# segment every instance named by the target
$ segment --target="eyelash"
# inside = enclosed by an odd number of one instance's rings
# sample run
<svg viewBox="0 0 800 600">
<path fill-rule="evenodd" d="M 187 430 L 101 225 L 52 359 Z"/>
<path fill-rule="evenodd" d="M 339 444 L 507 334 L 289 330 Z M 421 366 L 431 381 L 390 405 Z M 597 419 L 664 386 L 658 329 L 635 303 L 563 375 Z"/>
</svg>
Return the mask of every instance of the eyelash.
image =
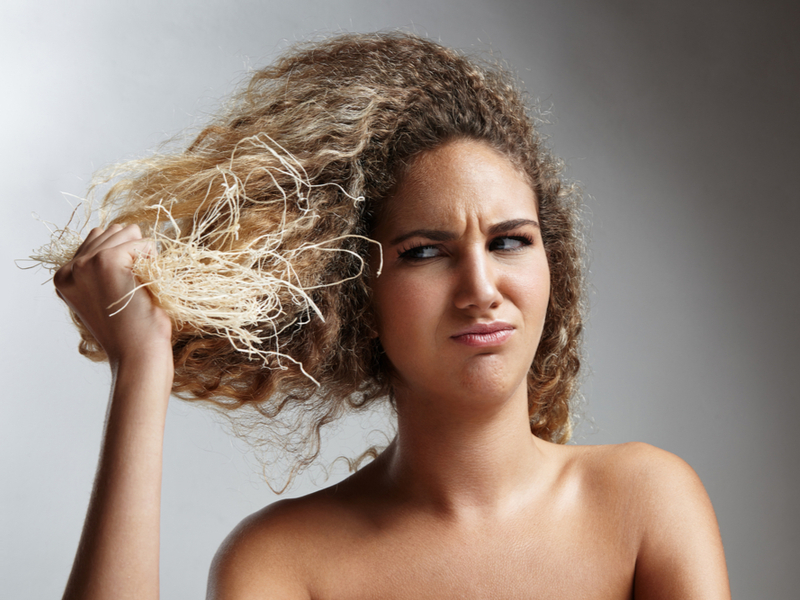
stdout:
<svg viewBox="0 0 800 600">
<path fill-rule="evenodd" d="M 522 244 L 518 247 L 505 249 L 499 249 L 496 251 L 505 252 L 518 252 L 528 246 L 532 245 L 534 240 L 531 235 L 523 234 L 518 235 L 509 235 L 499 236 L 493 239 L 490 243 L 490 248 L 498 240 L 513 240 Z M 437 244 L 420 244 L 412 247 L 398 250 L 398 257 L 403 260 L 411 262 L 420 262 L 439 257 L 426 257 L 412 256 L 417 251 L 429 248 L 438 248 Z"/>
</svg>

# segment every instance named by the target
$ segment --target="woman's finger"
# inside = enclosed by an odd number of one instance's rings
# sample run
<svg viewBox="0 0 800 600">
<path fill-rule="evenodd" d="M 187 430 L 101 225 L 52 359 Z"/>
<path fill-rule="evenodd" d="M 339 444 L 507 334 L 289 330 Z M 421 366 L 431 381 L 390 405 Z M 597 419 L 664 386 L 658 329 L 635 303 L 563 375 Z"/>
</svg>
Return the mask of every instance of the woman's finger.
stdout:
<svg viewBox="0 0 800 600">
<path fill-rule="evenodd" d="M 140 236 L 125 241 L 115 240 L 120 242 L 108 247 L 118 247 L 120 251 L 124 250 L 128 253 L 131 259 L 131 263 L 141 256 L 154 257 L 157 253 L 155 241 L 149 238 L 142 238 Z"/>
<path fill-rule="evenodd" d="M 111 235 L 106 241 L 83 256 L 77 257 L 72 263 L 71 275 L 73 279 L 78 278 L 87 278 L 92 285 L 96 285 L 101 281 L 112 281 L 120 277 L 129 281 L 131 268 L 136 260 L 142 256 L 154 256 L 156 252 L 154 240 L 137 237 L 130 239 L 124 239 L 129 236 Z"/>
<path fill-rule="evenodd" d="M 76 254 L 76 257 L 81 256 L 89 256 L 93 254 L 102 247 L 109 245 L 116 245 L 132 239 L 140 239 L 141 235 L 140 228 L 136 225 L 130 225 L 125 227 L 119 224 L 114 224 L 101 231 L 90 240 L 87 235 L 87 239 Z M 93 230 L 89 233 L 95 232 L 97 230 Z"/>
<path fill-rule="evenodd" d="M 143 239 L 138 226 L 121 227 L 115 224 L 104 231 L 97 229 L 91 231 L 83 248 L 66 264 L 55 273 L 54 283 L 59 295 L 66 300 L 67 296 L 67 289 L 77 284 L 79 280 L 85 285 L 96 285 L 103 281 L 113 281 L 119 277 L 130 278 L 130 270 L 134 262 L 141 256 L 153 256 L 157 254 L 155 242 L 150 239 Z"/>
<path fill-rule="evenodd" d="M 111 228 L 96 227 L 92 229 L 76 251 L 75 256 L 81 255 L 91 250 L 96 244 L 98 240 L 107 237 Z"/>
</svg>

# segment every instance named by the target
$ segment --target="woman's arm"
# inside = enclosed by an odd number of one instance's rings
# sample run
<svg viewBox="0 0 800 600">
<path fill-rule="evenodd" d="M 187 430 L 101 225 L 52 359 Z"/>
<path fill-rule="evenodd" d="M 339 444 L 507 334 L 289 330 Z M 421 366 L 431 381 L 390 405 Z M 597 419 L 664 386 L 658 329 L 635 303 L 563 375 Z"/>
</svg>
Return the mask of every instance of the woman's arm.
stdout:
<svg viewBox="0 0 800 600">
<path fill-rule="evenodd" d="M 730 600 L 730 590 L 722 542 L 715 514 L 708 496 L 698 476 L 683 460 L 667 452 L 641 444 L 637 444 L 641 453 L 641 468 L 635 493 L 641 508 L 643 535 L 637 558 L 634 586 L 634 597 L 638 600 L 669 599 Z"/>
<path fill-rule="evenodd" d="M 166 413 L 173 375 L 170 320 L 145 290 L 138 290 L 124 309 L 112 316 L 117 307 L 108 308 L 132 289 L 136 283 L 130 269 L 137 254 L 153 252 L 152 243 L 142 240 L 138 227 L 113 226 L 104 231 L 97 229 L 91 232 L 73 260 L 58 271 L 54 279 L 59 294 L 89 329 L 108 355 L 112 373 L 112 386 L 97 474 L 80 542 L 64 597 L 71 599 L 132 598 L 158 598 L 159 532 L 163 436 Z"/>
</svg>

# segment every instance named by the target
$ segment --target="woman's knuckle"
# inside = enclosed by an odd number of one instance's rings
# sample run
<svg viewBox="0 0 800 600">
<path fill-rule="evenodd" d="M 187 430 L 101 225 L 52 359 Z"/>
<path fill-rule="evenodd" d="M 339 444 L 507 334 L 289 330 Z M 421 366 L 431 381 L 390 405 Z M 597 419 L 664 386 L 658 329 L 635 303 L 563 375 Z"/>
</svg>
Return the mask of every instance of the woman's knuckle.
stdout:
<svg viewBox="0 0 800 600">
<path fill-rule="evenodd" d="M 57 289 L 62 288 L 67 284 L 69 278 L 70 272 L 66 264 L 56 271 L 53 277 L 53 283 Z"/>
<path fill-rule="evenodd" d="M 98 269 L 105 270 L 114 266 L 117 264 L 117 253 L 113 251 L 115 249 L 103 249 L 94 254 L 94 255 L 91 259 L 92 264 Z"/>
<path fill-rule="evenodd" d="M 82 256 L 77 258 L 72 261 L 72 272 L 75 273 L 80 272 L 86 270 L 86 268 L 91 262 L 93 257 Z"/>
</svg>

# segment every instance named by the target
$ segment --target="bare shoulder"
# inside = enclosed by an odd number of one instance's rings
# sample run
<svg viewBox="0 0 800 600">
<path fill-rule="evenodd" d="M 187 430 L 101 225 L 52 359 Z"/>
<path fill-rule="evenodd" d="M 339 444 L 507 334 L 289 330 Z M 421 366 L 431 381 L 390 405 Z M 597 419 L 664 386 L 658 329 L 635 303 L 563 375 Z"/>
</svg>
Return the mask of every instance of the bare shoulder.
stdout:
<svg viewBox="0 0 800 600">
<path fill-rule="evenodd" d="M 258 599 L 305 600 L 317 595 L 314 591 L 330 569 L 331 558 L 340 554 L 342 544 L 349 540 L 357 545 L 370 523 L 370 506 L 375 503 L 374 480 L 380 458 L 339 483 L 303 497 L 276 502 L 244 519 L 229 535 L 221 545 L 212 563 L 209 579 L 207 596 L 209 600 L 254 600 Z"/>
<path fill-rule="evenodd" d="M 625 444 L 575 447 L 575 460 L 580 462 L 584 478 L 591 486 L 604 490 L 619 503 L 624 503 L 630 518 L 638 522 L 628 522 L 628 527 L 637 527 L 641 532 L 642 544 L 664 535 L 662 528 L 675 528 L 677 518 L 712 520 L 716 529 L 716 522 L 709 498 L 698 475 L 684 460 L 674 454 L 645 443 L 634 442 Z"/>
<path fill-rule="evenodd" d="M 559 456 L 564 474 L 577 475 L 589 490 L 593 488 L 611 498 L 643 501 L 647 503 L 654 501 L 659 502 L 667 499 L 672 492 L 688 493 L 705 497 L 705 492 L 699 478 L 691 467 L 678 456 L 645 443 L 633 442 L 623 444 L 584 446 L 549 446 Z"/>
<path fill-rule="evenodd" d="M 290 534 L 292 515 L 297 512 L 293 505 L 295 501 L 280 501 L 249 516 L 239 523 L 221 544 L 212 562 L 209 575 L 207 598 L 217 600 L 227 599 L 236 600 L 245 600 L 275 597 L 298 599 L 309 597 L 303 587 L 301 574 L 293 560 L 296 550 Z"/>
<path fill-rule="evenodd" d="M 723 548 L 715 514 L 707 493 L 698 475 L 685 461 L 671 453 L 643 443 L 629 443 L 618 445 L 585 447 L 575 453 L 584 464 L 588 478 L 604 484 L 625 507 L 629 519 L 628 526 L 637 529 L 638 545 L 635 575 L 635 598 L 730 598 Z"/>
<path fill-rule="evenodd" d="M 614 476 L 635 484 L 641 489 L 651 486 L 683 484 L 697 491 L 703 491 L 699 478 L 691 467 L 682 459 L 674 454 L 645 443 L 637 442 L 630 442 L 621 444 L 577 447 L 584 449 L 584 457 L 591 469 L 600 473 L 605 477 Z"/>
<path fill-rule="evenodd" d="M 331 503 L 324 493 L 317 493 L 302 498 L 279 501 L 245 518 L 225 539 L 216 554 L 210 569 L 207 598 L 217 600 L 249 600 L 279 598 L 289 600 L 309 599 L 309 572 L 316 554 L 322 552 L 318 542 L 329 532 L 325 524 L 334 517 Z"/>
<path fill-rule="evenodd" d="M 710 501 L 701 480 L 693 469 L 682 459 L 674 454 L 645 443 L 634 442 L 624 444 L 593 447 L 593 467 L 604 480 L 615 480 L 619 482 L 620 492 L 628 494 L 642 517 L 645 535 L 660 523 L 672 515 L 687 514 L 683 511 L 713 516 Z"/>
</svg>

